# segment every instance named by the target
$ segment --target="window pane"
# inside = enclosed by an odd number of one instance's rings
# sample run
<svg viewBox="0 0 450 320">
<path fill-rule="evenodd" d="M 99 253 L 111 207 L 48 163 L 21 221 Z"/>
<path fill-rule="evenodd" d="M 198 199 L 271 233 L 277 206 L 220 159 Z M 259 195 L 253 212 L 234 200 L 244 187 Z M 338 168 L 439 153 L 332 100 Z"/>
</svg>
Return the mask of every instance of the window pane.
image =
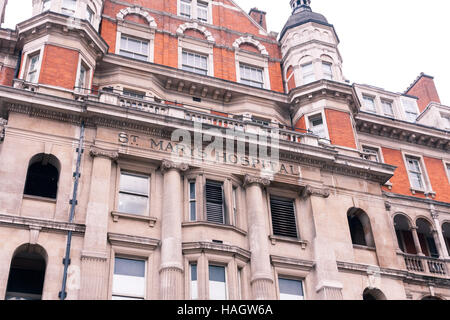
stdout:
<svg viewBox="0 0 450 320">
<path fill-rule="evenodd" d="M 280 300 L 303 300 L 304 298 L 302 282 L 301 281 L 285 279 L 279 278 L 279 280 Z"/>
<path fill-rule="evenodd" d="M 325 79 L 331 80 L 333 79 L 332 70 L 332 64 L 323 62 L 322 65 L 323 75 Z"/>
<path fill-rule="evenodd" d="M 148 184 L 149 180 L 148 177 L 142 177 L 124 173 L 121 174 L 120 183 L 120 191 L 139 194 L 142 195 L 148 195 Z"/>
<path fill-rule="evenodd" d="M 139 215 L 143 215 L 147 214 L 148 197 L 132 195 L 130 194 L 120 193 L 119 196 L 119 201 L 118 210 L 123 213 L 135 214 Z"/>
<path fill-rule="evenodd" d="M 193 264 L 195 263 L 191 264 L 190 265 L 191 284 L 191 299 L 198 299 L 198 290 L 197 271 L 197 264 Z"/>
<path fill-rule="evenodd" d="M 367 96 L 363 97 L 364 103 L 365 108 L 369 111 L 372 112 L 376 112 L 376 109 L 374 99 L 370 97 L 365 97 Z"/>
<path fill-rule="evenodd" d="M 226 288 L 225 271 L 225 267 L 215 266 L 209 265 L 209 294 L 211 300 L 226 300 Z"/>
<path fill-rule="evenodd" d="M 135 260 L 119 258 L 115 258 L 115 263 L 113 281 L 113 294 L 118 295 L 123 297 L 116 297 L 116 299 L 127 298 L 127 296 L 136 297 L 145 297 L 145 261 L 139 260 Z"/>
<path fill-rule="evenodd" d="M 392 116 L 394 115 L 393 110 L 392 104 L 391 103 L 386 101 L 382 101 L 383 109 L 385 115 Z"/>
</svg>

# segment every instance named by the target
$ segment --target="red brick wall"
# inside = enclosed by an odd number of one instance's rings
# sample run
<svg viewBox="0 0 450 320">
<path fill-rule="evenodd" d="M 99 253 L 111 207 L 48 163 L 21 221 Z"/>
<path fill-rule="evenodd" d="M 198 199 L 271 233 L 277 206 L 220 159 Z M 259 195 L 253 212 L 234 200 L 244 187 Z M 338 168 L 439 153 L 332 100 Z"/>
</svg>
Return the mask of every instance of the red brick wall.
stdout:
<svg viewBox="0 0 450 320">
<path fill-rule="evenodd" d="M 0 85 L 8 86 L 12 86 L 12 84 L 14 77 L 15 73 L 15 70 L 16 69 L 3 66 L 0 69 Z"/>
<path fill-rule="evenodd" d="M 423 75 L 420 78 L 412 88 L 408 90 L 407 94 L 419 97 L 418 104 L 420 112 L 424 111 L 430 102 L 435 102 L 440 103 L 440 99 L 434 82 L 433 78 Z"/>
<path fill-rule="evenodd" d="M 130 14 L 126 16 L 125 15 L 124 20 L 140 24 L 147 25 L 149 25 L 148 24 L 147 20 L 143 17 L 139 15 L 134 14 Z"/>
<path fill-rule="evenodd" d="M 450 203 L 450 184 L 447 177 L 446 169 L 442 160 L 428 157 L 424 157 L 424 161 L 428 175 L 433 191 L 436 192 L 436 196 L 435 200 L 446 202 Z"/>
<path fill-rule="evenodd" d="M 286 76 L 288 87 L 288 92 L 296 87 L 294 72 L 294 70 L 292 66 L 288 66 L 290 67 L 287 70 Z"/>
<path fill-rule="evenodd" d="M 44 51 L 39 79 L 39 83 L 51 85 L 73 90 L 75 83 L 79 59 L 79 54 L 77 51 L 46 44 Z"/>
<path fill-rule="evenodd" d="M 330 139 L 332 144 L 352 148 L 356 148 L 356 145 L 353 128 L 350 114 L 343 112 L 329 109 L 325 109 L 325 112 Z"/>
<path fill-rule="evenodd" d="M 214 29 L 206 27 L 216 41 L 214 48 L 214 68 L 216 77 L 231 81 L 236 81 L 236 72 L 235 53 L 231 49 L 236 39 L 247 34 L 254 34 L 266 49 L 271 58 L 280 59 L 281 55 L 276 39 L 259 34 L 259 29 L 245 14 L 222 6 L 213 5 L 213 23 L 222 28 Z M 155 37 L 155 63 L 178 68 L 178 39 L 167 34 L 176 34 L 178 27 L 187 22 L 179 17 L 171 17 L 152 12 L 151 15 L 157 24 L 157 31 Z M 104 15 L 114 19 L 121 9 L 138 5 L 152 9 L 177 14 L 177 0 L 151 0 L 127 1 L 129 5 L 117 4 L 107 0 L 104 7 Z M 101 34 L 110 47 L 110 52 L 114 54 L 116 46 L 116 24 L 104 18 L 102 23 Z M 282 75 L 280 63 L 271 61 L 269 65 L 270 82 L 271 90 L 284 92 Z M 247 44 L 243 44 L 242 49 L 260 53 L 257 49 Z M 200 37 L 197 31 L 187 30 L 186 35 Z M 229 5 L 234 6 L 231 2 L 224 0 L 217 0 Z M 229 31 L 241 31 L 241 35 Z"/>
</svg>

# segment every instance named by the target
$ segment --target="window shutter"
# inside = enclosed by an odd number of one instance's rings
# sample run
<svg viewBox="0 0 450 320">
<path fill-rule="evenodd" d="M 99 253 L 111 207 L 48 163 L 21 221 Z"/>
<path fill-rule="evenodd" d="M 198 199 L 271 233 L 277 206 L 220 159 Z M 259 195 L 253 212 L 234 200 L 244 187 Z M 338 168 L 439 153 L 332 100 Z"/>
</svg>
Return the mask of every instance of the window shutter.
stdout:
<svg viewBox="0 0 450 320">
<path fill-rule="evenodd" d="M 223 191 L 222 184 L 215 182 L 207 181 L 206 186 L 206 201 L 207 221 L 215 223 L 224 224 L 224 214 L 223 195 Z"/>
<path fill-rule="evenodd" d="M 271 197 L 270 202 L 272 219 L 273 233 L 274 235 L 287 237 L 298 238 L 296 222 L 294 206 L 293 200 L 278 198 Z"/>
</svg>

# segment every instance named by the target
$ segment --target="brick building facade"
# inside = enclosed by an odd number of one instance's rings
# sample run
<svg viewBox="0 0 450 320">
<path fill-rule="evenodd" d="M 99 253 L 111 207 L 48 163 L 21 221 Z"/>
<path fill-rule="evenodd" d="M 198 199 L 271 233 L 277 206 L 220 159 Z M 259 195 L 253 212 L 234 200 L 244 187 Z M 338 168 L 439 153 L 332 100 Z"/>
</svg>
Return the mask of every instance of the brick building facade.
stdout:
<svg viewBox="0 0 450 320">
<path fill-rule="evenodd" d="M 0 299 L 379 299 L 450 299 L 450 107 L 442 105 L 432 77 L 422 73 L 403 94 L 366 85 L 349 83 L 344 77 L 337 32 L 324 16 L 311 10 L 310 0 L 290 0 L 292 14 L 279 34 L 266 30 L 266 12 L 254 8 L 247 14 L 233 0 L 33 0 L 33 16 L 17 25 L 15 30 L 0 29 L 0 286 Z M 0 1 L 3 15 L 6 0 Z"/>
</svg>

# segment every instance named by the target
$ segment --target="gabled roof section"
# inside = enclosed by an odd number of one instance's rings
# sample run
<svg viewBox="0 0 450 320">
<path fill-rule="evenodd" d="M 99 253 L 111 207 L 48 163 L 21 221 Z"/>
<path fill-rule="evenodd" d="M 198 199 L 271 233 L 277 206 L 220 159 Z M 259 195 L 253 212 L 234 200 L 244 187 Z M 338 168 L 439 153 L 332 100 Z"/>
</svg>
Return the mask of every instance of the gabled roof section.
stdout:
<svg viewBox="0 0 450 320">
<path fill-rule="evenodd" d="M 246 12 L 234 1 L 232 0 L 222 0 L 225 5 L 227 1 L 228 2 L 229 2 L 242 12 L 260 31 L 260 34 L 267 36 L 269 36 L 269 32 L 267 31 L 260 25 Z M 246 0 L 241 0 L 244 1 Z"/>
</svg>

